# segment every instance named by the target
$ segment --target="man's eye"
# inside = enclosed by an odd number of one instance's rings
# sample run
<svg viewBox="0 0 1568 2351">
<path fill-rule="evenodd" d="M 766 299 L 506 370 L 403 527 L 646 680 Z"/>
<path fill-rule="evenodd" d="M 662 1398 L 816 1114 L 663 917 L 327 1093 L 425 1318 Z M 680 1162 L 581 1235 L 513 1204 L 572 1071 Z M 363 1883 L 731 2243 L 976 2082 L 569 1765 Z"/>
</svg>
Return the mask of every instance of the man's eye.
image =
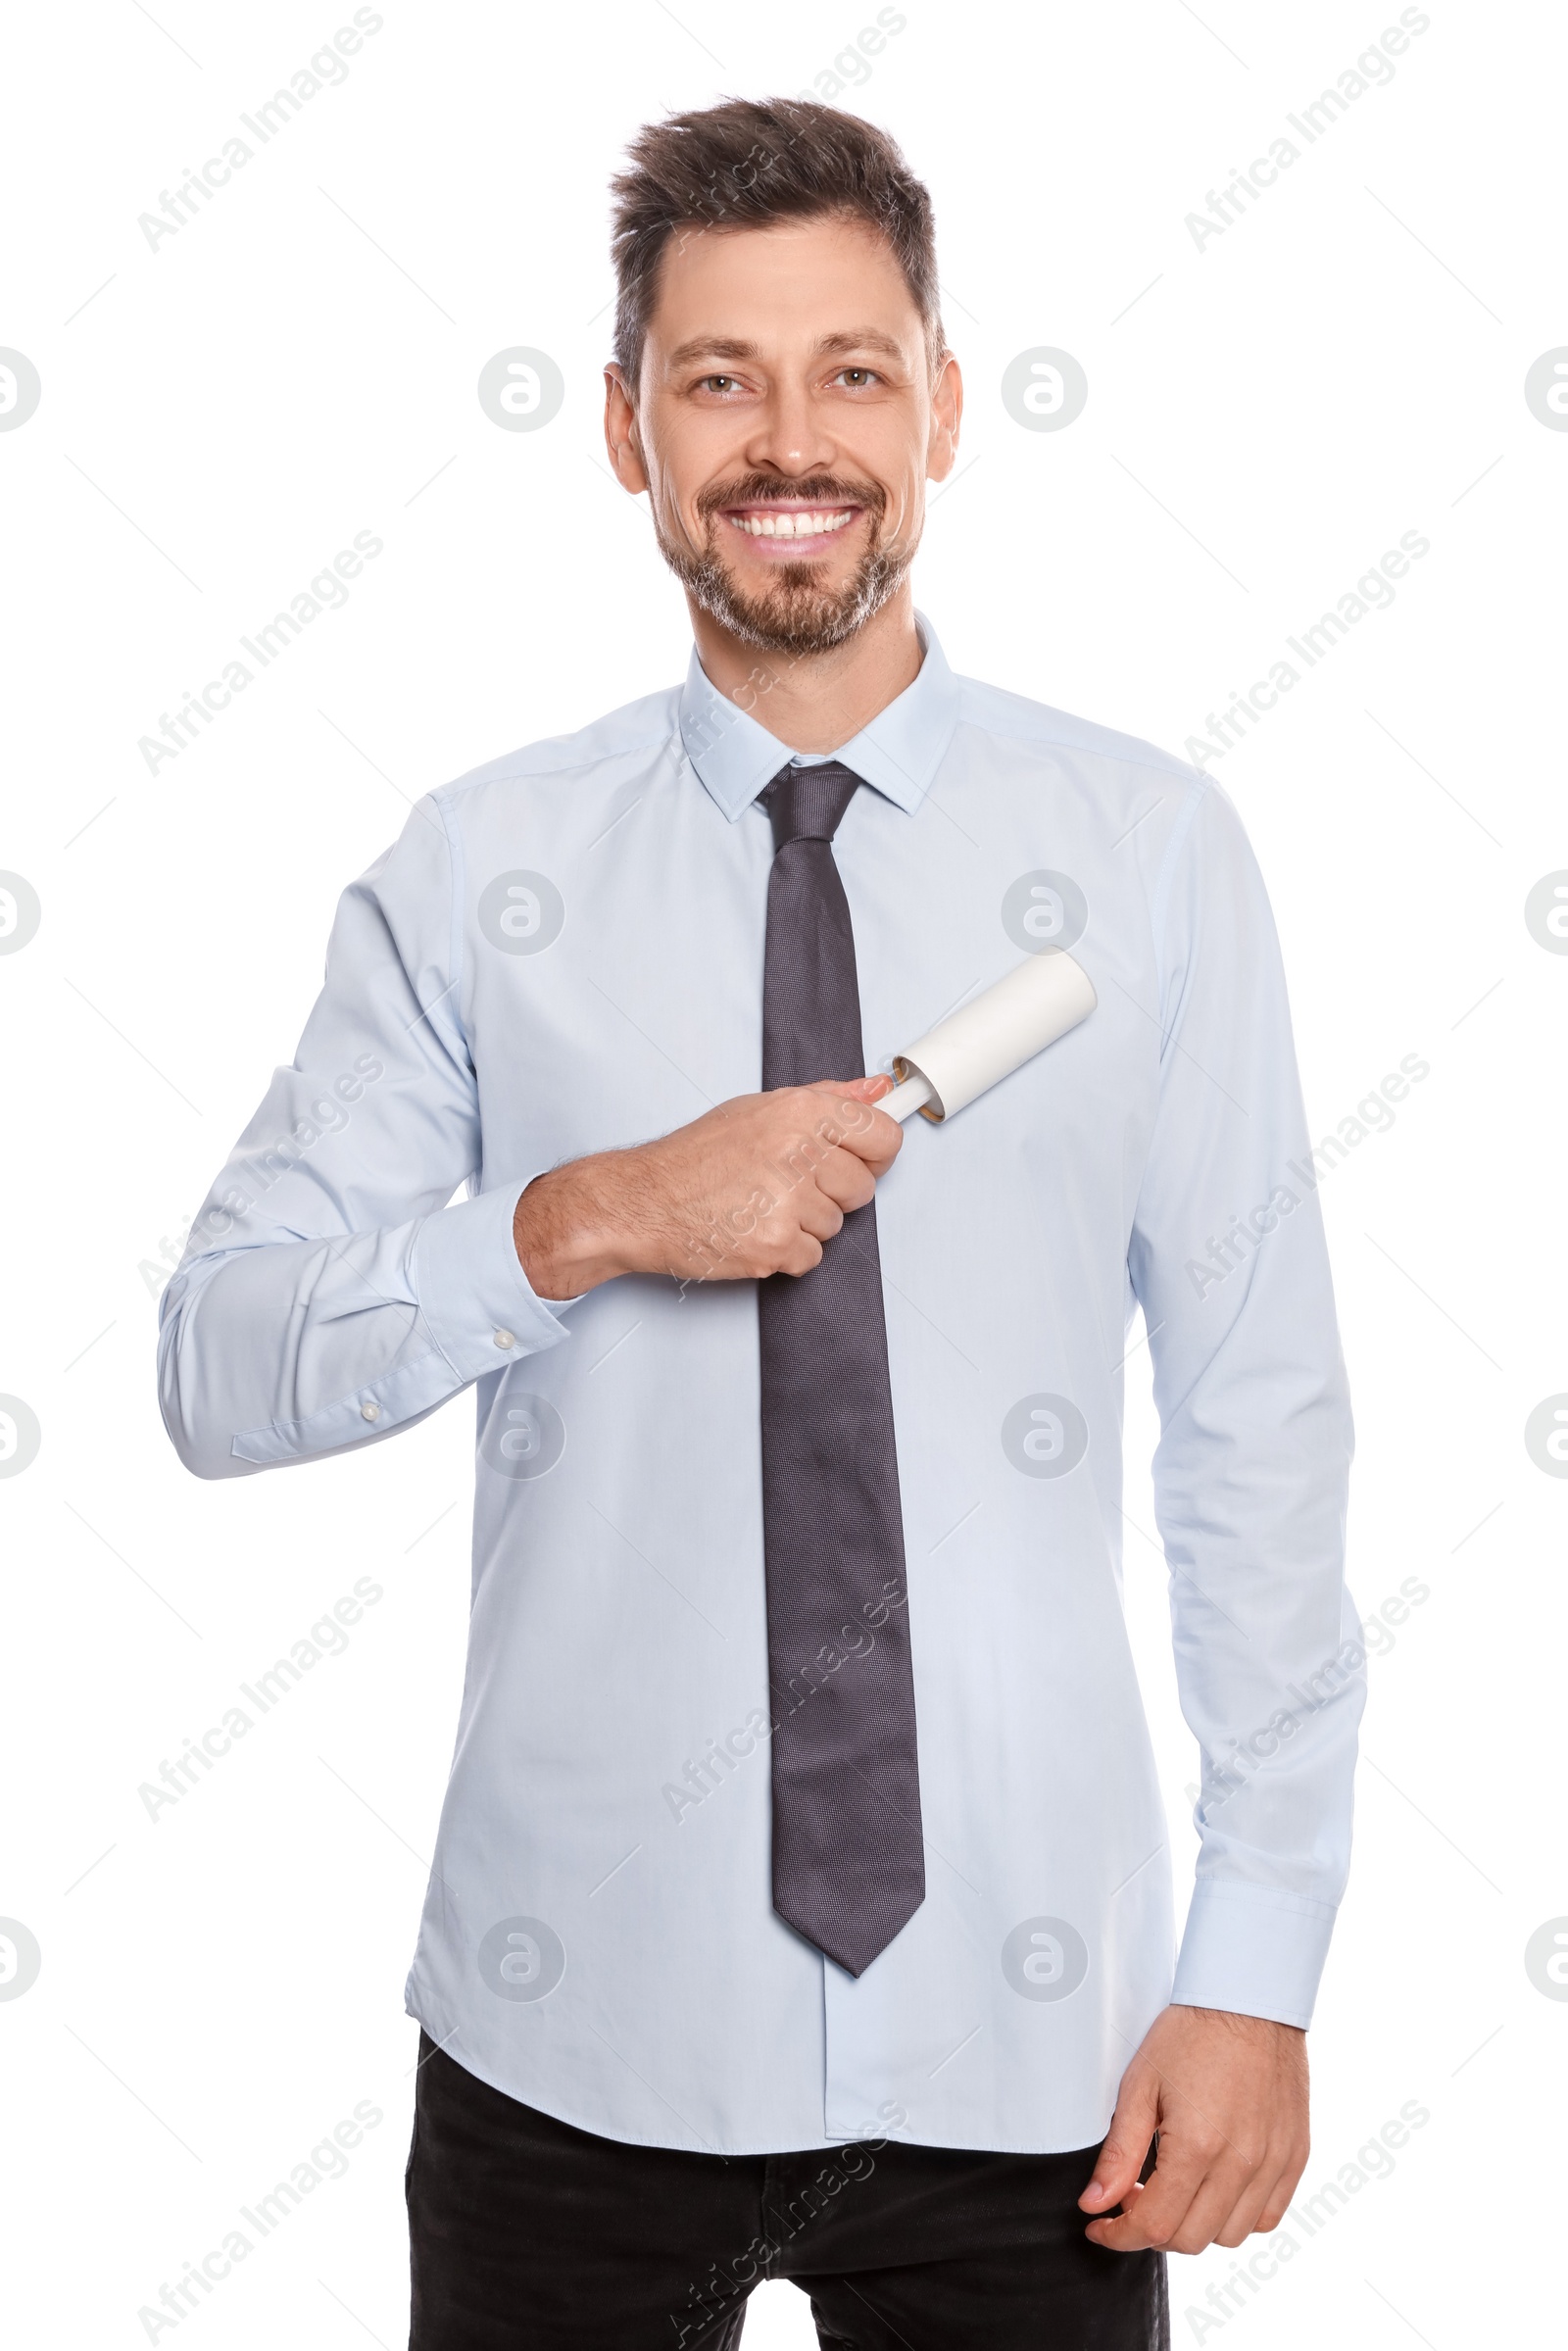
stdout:
<svg viewBox="0 0 1568 2351">
<path fill-rule="evenodd" d="M 839 371 L 839 380 L 851 382 L 853 389 L 878 380 L 875 373 L 867 367 L 852 367 Z"/>
<path fill-rule="evenodd" d="M 701 388 L 709 388 L 723 392 L 737 388 L 739 380 L 725 375 L 710 375 L 701 379 Z"/>
</svg>

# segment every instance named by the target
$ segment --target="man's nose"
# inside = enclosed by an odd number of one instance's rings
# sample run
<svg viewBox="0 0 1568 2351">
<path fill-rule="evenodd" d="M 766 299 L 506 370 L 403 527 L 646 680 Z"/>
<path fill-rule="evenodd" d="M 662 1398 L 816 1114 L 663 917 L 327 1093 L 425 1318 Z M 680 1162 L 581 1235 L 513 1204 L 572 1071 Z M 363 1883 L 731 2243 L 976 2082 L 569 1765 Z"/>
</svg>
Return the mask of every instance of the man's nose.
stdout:
<svg viewBox="0 0 1568 2351">
<path fill-rule="evenodd" d="M 755 414 L 745 452 L 748 463 L 757 469 L 796 478 L 834 468 L 838 446 L 805 384 L 775 384 L 761 409 Z"/>
</svg>

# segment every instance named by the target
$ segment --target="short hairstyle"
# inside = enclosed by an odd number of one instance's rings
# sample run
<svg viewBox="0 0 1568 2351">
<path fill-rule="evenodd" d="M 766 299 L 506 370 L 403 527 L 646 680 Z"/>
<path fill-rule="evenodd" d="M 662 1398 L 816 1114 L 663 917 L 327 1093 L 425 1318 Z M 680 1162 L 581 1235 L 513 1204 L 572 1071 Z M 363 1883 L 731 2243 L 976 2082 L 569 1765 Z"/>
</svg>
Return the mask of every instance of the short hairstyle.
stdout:
<svg viewBox="0 0 1568 2351">
<path fill-rule="evenodd" d="M 685 227 L 756 228 L 783 220 L 834 215 L 862 220 L 886 240 L 922 318 L 933 365 L 944 355 L 931 198 L 889 134 L 855 116 L 812 101 L 777 99 L 728 100 L 703 111 L 678 114 L 640 129 L 628 148 L 628 168 L 612 179 L 612 255 L 617 280 L 613 356 L 633 391 L 657 293 L 660 265 L 670 239 Z"/>
</svg>

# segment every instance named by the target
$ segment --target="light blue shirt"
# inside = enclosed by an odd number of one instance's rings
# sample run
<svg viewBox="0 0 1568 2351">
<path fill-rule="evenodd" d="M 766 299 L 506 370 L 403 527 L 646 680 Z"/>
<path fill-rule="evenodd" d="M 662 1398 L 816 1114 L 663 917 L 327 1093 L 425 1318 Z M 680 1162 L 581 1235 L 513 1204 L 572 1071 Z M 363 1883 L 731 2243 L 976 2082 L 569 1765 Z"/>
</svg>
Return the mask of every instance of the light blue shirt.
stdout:
<svg viewBox="0 0 1568 2351">
<path fill-rule="evenodd" d="M 892 2129 L 916 2142 L 1023 2151 L 1088 2147 L 1102 2135 L 1130 2051 L 1167 1998 L 1306 2024 L 1346 1873 L 1363 1660 L 1341 1574 L 1350 1423 L 1275 931 L 1236 811 L 1216 785 L 1154 748 L 953 674 L 927 623 L 918 678 L 838 755 L 862 778 L 834 843 L 855 928 L 868 1068 L 1035 951 L 1068 945 L 1099 992 L 1087 1022 L 941 1127 L 914 1118 L 876 1204 L 906 1538 L 928 1889 L 922 1908 L 857 1981 L 773 1915 L 756 1291 L 751 1283 L 622 1277 L 564 1305 L 533 1295 L 511 1238 L 523 1183 L 567 1157 L 655 1137 L 758 1085 L 770 826 L 756 798 L 791 752 L 704 675 L 435 790 L 340 905 L 321 998 L 200 1213 L 164 1303 L 160 1364 L 166 1423 L 191 1470 L 226 1478 L 379 1442 L 472 1388 L 478 1422 L 469 1661 L 455 1759 L 407 2005 L 467 2070 L 514 2097 L 605 2136 L 729 2154 L 806 2148 Z M 1202 1750 L 1199 1880 L 1175 1959 L 1167 1837 L 1120 1599 L 1122 1365 L 1137 1305 L 1147 1320 L 1162 1432 L 1154 1468 L 1183 1709 Z"/>
</svg>

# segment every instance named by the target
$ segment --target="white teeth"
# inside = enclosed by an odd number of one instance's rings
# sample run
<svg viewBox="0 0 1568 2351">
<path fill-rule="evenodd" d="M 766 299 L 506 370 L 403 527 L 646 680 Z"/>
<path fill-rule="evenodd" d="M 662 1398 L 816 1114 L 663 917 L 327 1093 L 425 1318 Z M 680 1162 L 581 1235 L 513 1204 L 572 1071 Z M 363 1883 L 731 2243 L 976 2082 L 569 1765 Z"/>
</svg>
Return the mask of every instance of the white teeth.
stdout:
<svg viewBox="0 0 1568 2351">
<path fill-rule="evenodd" d="M 737 527 L 754 536 L 805 537 L 821 534 L 839 528 L 850 519 L 850 509 L 836 512 L 816 512 L 805 511 L 744 514 L 730 517 Z"/>
</svg>

